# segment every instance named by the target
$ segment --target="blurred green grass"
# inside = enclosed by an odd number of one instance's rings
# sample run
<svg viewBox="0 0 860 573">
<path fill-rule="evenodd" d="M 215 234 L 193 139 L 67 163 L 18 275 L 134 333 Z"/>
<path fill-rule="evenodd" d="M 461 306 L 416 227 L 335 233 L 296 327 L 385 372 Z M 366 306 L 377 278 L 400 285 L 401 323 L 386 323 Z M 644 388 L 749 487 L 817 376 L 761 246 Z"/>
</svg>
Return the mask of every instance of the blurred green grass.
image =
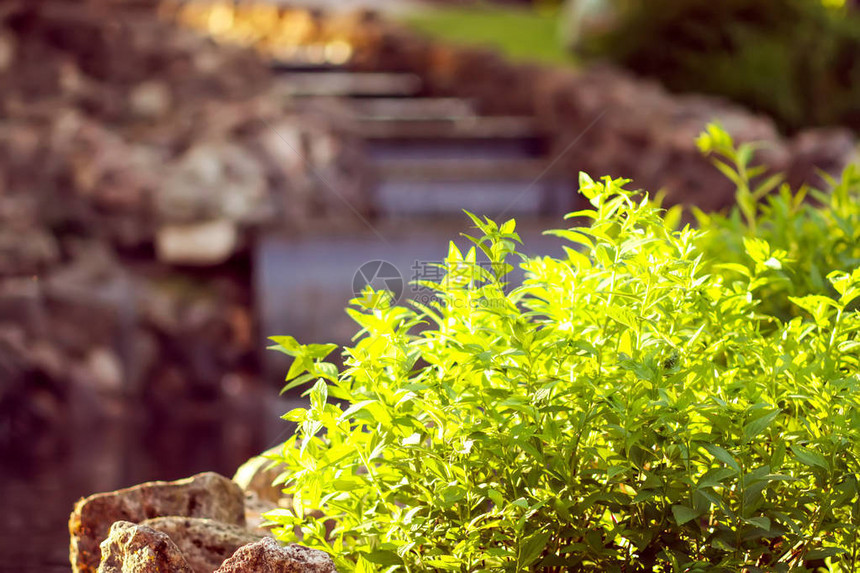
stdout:
<svg viewBox="0 0 860 573">
<path fill-rule="evenodd" d="M 558 11 L 551 9 L 533 10 L 482 5 L 471 7 L 450 7 L 428 8 L 408 13 L 401 17 L 403 22 L 421 32 L 440 39 L 461 44 L 486 46 L 497 49 L 512 60 L 536 62 L 551 64 L 573 64 L 577 61 L 572 55 L 563 49 L 559 36 Z"/>
</svg>

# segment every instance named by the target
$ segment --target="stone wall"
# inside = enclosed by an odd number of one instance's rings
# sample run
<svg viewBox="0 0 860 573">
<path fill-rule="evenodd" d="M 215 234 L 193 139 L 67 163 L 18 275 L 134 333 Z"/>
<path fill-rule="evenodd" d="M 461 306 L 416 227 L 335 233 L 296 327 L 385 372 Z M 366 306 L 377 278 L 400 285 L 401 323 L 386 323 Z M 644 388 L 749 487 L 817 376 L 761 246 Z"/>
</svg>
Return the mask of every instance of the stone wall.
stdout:
<svg viewBox="0 0 860 573">
<path fill-rule="evenodd" d="M 258 353 L 265 345 L 258 337 L 252 305 L 249 247 L 255 234 L 267 228 L 297 234 L 321 225 L 347 228 L 371 209 L 360 145 L 324 120 L 299 115 L 272 92 L 268 67 L 251 51 L 220 46 L 161 21 L 145 2 L 118 6 L 106 2 L 28 1 L 4 3 L 0 10 L 0 444 L 31 436 L 30 430 L 63 422 L 63 406 L 73 394 L 90 396 L 88 416 L 108 406 L 100 397 L 129 394 L 168 407 L 238 395 L 259 382 Z"/>
</svg>

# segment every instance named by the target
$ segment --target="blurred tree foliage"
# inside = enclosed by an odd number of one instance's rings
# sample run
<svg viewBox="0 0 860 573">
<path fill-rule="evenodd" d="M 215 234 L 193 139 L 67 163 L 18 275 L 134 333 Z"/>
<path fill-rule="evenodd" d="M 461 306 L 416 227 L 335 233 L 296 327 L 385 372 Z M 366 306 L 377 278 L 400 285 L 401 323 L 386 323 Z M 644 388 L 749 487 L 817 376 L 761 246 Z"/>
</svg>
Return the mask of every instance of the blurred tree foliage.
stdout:
<svg viewBox="0 0 860 573">
<path fill-rule="evenodd" d="M 860 131 L 860 16 L 854 2 L 843 0 L 641 0 L 625 2 L 615 26 L 590 35 L 580 46 L 586 54 L 607 56 L 638 73 L 657 78 L 672 90 L 705 92 L 725 96 L 774 117 L 785 131 L 792 132 L 805 127 L 843 124 Z"/>
</svg>

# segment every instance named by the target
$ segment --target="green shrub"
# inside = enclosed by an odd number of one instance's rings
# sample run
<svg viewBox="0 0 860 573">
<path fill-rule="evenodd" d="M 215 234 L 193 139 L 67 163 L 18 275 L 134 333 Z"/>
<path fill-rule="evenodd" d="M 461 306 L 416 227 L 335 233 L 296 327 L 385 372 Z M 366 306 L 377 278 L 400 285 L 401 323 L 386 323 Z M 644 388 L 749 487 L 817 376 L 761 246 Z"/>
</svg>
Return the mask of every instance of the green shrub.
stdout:
<svg viewBox="0 0 860 573">
<path fill-rule="evenodd" d="M 747 168 L 734 166 L 744 213 L 707 219 L 702 229 L 677 228 L 678 215 L 625 188 L 626 180 L 581 178 L 581 191 L 593 207 L 571 215 L 591 225 L 552 232 L 571 242 L 564 259 L 520 257 L 513 220 L 500 225 L 473 218 L 481 234 L 465 254 L 452 245 L 445 264 L 446 278 L 434 285 L 439 303 L 417 308 L 392 305 L 384 293 L 366 293 L 348 311 L 361 328 L 341 373 L 324 359 L 335 349 L 330 345 L 301 345 L 288 336 L 275 339 L 281 350 L 295 357 L 287 386 L 310 384 L 310 406 L 285 415 L 301 427 L 275 458 L 288 467 L 281 479 L 295 507 L 271 512 L 280 540 L 301 542 L 331 552 L 341 571 L 805 571 L 821 564 L 845 573 L 860 568 L 858 475 L 860 471 L 859 346 L 860 315 L 852 309 L 860 290 L 856 236 L 841 226 L 860 210 L 838 194 L 824 207 L 800 205 L 797 197 L 783 191 L 758 215 L 750 201 L 757 191 L 743 188 Z M 511 289 L 503 282 L 510 260 L 518 258 L 528 275 L 524 285 Z M 727 153 L 728 137 L 715 129 L 700 141 L 703 148 Z M 823 275 L 823 283 L 805 273 L 814 263 Z M 479 253 L 493 265 L 478 265 Z"/>
<path fill-rule="evenodd" d="M 860 171 L 856 165 L 849 165 L 838 182 L 832 181 L 828 193 L 805 187 L 793 193 L 778 174 L 756 184 L 764 169 L 748 166 L 756 146 L 752 144 L 745 144 L 736 149 L 730 137 L 716 126 L 710 126 L 698 141 L 702 151 L 713 155 L 716 164 L 737 186 L 737 208 L 728 214 L 695 212 L 700 228 L 707 231 L 700 244 L 707 259 L 724 264 L 719 272 L 729 273 L 731 269 L 726 263 L 744 264 L 749 261 L 748 250 L 758 248 L 760 257 L 765 255 L 764 244 L 789 264 L 758 266 L 760 309 L 783 320 L 797 316 L 803 311 L 789 298 L 818 294 L 835 298 L 839 295 L 827 278 L 834 271 L 852 271 L 860 266 Z"/>
<path fill-rule="evenodd" d="M 672 90 L 709 93 L 727 97 L 773 117 L 784 130 L 792 132 L 805 127 L 825 125 L 847 125 L 860 130 L 860 14 L 850 8 L 829 9 L 816 0 L 641 0 L 626 3 L 626 9 L 615 30 L 592 39 L 585 47 L 593 53 L 604 55 L 641 74 L 657 78 Z"/>
</svg>

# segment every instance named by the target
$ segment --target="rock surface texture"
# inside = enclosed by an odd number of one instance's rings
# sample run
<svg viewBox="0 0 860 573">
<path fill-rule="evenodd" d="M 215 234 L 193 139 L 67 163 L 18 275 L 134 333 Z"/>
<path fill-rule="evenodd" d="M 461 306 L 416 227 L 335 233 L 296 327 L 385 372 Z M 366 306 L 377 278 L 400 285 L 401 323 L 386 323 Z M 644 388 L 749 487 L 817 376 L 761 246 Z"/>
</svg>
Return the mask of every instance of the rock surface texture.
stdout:
<svg viewBox="0 0 860 573">
<path fill-rule="evenodd" d="M 263 537 L 250 532 L 244 527 L 202 518 L 161 517 L 145 521 L 140 524 L 167 535 L 174 542 L 189 565 L 197 573 L 209 573 L 219 568 L 225 560 L 231 556 L 242 546 L 259 541 Z"/>
<path fill-rule="evenodd" d="M 326 553 L 297 545 L 282 546 L 271 538 L 266 538 L 240 549 L 224 563 L 215 573 L 336 573 L 335 565 Z"/>
<path fill-rule="evenodd" d="M 147 527 L 124 521 L 117 521 L 110 529 L 109 536 L 101 545 L 102 558 L 97 573 L 199 573 L 189 566 L 179 549 L 167 535 Z"/>
<path fill-rule="evenodd" d="M 73 571 L 87 573 L 98 570 L 101 557 L 99 546 L 107 536 L 112 524 L 119 521 L 136 523 L 162 516 L 173 516 L 205 518 L 241 527 L 245 526 L 244 495 L 240 487 L 232 481 L 213 473 L 205 473 L 175 482 L 152 482 L 109 493 L 95 494 L 78 502 L 70 518 L 69 527 L 71 538 L 70 555 Z"/>
<path fill-rule="evenodd" d="M 246 493 L 235 483 L 217 474 L 205 473 L 175 482 L 153 482 L 114 492 L 93 495 L 79 502 L 70 520 L 72 569 L 76 573 L 212 573 L 216 571 L 226 573 L 336 573 L 333 561 L 326 553 L 297 545 L 281 546 L 271 537 L 254 531 L 246 525 L 243 497 Z"/>
</svg>

